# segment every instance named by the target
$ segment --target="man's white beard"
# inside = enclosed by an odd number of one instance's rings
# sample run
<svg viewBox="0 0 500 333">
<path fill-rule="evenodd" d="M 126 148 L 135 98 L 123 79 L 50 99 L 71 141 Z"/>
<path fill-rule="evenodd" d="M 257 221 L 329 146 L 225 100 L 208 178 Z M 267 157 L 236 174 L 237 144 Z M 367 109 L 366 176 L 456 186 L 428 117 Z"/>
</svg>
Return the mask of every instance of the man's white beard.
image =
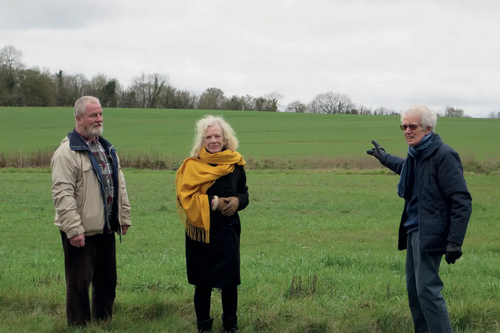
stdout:
<svg viewBox="0 0 500 333">
<path fill-rule="evenodd" d="M 94 138 L 99 136 L 102 134 L 103 130 L 103 126 L 101 123 L 101 126 L 95 127 L 93 126 L 87 130 L 87 136 L 90 137 Z"/>
</svg>

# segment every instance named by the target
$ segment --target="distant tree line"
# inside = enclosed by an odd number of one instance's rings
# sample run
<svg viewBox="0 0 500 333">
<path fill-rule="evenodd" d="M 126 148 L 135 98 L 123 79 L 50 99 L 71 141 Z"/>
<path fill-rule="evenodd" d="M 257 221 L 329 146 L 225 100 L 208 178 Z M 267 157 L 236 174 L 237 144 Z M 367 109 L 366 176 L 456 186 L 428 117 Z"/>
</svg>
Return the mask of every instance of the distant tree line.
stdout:
<svg viewBox="0 0 500 333">
<path fill-rule="evenodd" d="M 68 74 L 61 70 L 54 73 L 47 69 L 41 69 L 37 67 L 27 68 L 22 61 L 22 52 L 11 45 L 7 45 L 0 50 L 0 106 L 73 106 L 75 101 L 83 95 L 91 95 L 99 98 L 103 107 L 140 108 L 205 109 L 216 110 L 281 111 L 301 113 L 348 114 L 375 115 L 399 115 L 397 111 L 383 107 L 374 108 L 354 104 L 348 95 L 331 92 L 320 93 L 307 104 L 297 100 L 285 106 L 281 106 L 280 101 L 285 97 L 277 92 L 272 92 L 263 96 L 257 97 L 249 95 L 241 96 L 237 95 L 226 96 L 221 89 L 214 87 L 209 88 L 199 95 L 190 91 L 175 87 L 170 83 L 167 75 L 158 73 L 149 74 L 143 73 L 133 79 L 127 88 L 116 79 L 103 74 L 98 74 L 90 79 L 81 74 Z M 448 106 L 438 112 L 439 116 L 454 117 L 468 117 L 463 110 Z M 496 113 L 492 112 L 490 118 L 500 118 L 500 112 Z"/>
<path fill-rule="evenodd" d="M 75 101 L 83 95 L 91 95 L 99 98 L 103 107 L 197 109 L 268 111 L 278 111 L 279 102 L 284 96 L 274 91 L 261 97 L 245 96 L 226 96 L 222 90 L 214 87 L 206 89 L 200 96 L 190 91 L 177 88 L 170 84 L 167 75 L 158 73 L 150 74 L 143 73 L 137 77 L 133 78 L 131 84 L 125 88 L 119 81 L 104 74 L 98 74 L 90 79 L 81 74 L 68 74 L 60 70 L 53 74 L 47 69 L 41 69 L 37 67 L 27 68 L 22 61 L 22 52 L 10 45 L 3 47 L 0 51 L 0 106 L 73 106 Z"/>
</svg>

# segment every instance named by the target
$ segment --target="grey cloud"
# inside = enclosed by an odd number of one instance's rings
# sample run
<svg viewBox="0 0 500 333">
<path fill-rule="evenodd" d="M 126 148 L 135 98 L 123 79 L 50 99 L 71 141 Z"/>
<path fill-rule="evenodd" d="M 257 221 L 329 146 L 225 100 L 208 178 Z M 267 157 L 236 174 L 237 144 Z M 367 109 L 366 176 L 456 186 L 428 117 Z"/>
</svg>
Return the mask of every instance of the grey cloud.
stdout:
<svg viewBox="0 0 500 333">
<path fill-rule="evenodd" d="M 179 88 L 201 92 L 209 87 L 218 87 L 228 94 L 259 96 L 274 91 L 284 94 L 283 105 L 298 99 L 307 104 L 319 93 L 330 91 L 349 95 L 355 103 L 375 107 L 382 106 L 400 110 L 418 102 L 436 105 L 451 105 L 463 108 L 469 114 L 483 114 L 499 108 L 498 85 L 500 76 L 498 55 L 500 48 L 495 33 L 500 27 L 497 15 L 500 1 L 426 0 L 418 1 L 340 0 L 237 0 L 171 0 L 162 2 L 155 0 L 124 0 L 120 3 L 98 2 L 62 2 L 51 0 L 47 2 L 0 0 L 0 38 L 5 45 L 12 44 L 22 51 L 27 64 L 85 74 L 89 78 L 100 72 L 119 79 L 125 86 L 142 72 L 158 72 L 168 74 L 172 84 Z M 25 15 L 4 13 L 2 1 L 10 1 L 18 13 L 25 9 Z M 49 27 L 45 30 L 32 28 Z"/>
<path fill-rule="evenodd" d="M 105 1 L 89 0 L 43 0 L 39 1 L 35 0 L 2 0 L 0 3 L 0 30 L 9 30 L 50 29 L 57 30 L 78 29 L 88 27 L 103 21 L 105 22 L 115 19 L 121 15 L 120 2 L 116 0 Z"/>
</svg>

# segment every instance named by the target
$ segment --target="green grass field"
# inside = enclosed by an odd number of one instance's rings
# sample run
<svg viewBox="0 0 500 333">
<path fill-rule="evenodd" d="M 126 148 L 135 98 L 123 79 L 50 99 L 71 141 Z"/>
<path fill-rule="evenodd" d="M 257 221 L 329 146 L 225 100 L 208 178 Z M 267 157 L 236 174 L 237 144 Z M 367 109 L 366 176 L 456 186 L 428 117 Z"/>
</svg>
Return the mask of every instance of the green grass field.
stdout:
<svg viewBox="0 0 500 333">
<path fill-rule="evenodd" d="M 312 333 L 329 332 L 358 333 L 399 333 L 412 331 L 411 318 L 407 303 L 404 274 L 405 252 L 396 251 L 397 231 L 403 203 L 396 193 L 397 176 L 378 170 L 270 170 L 248 170 L 250 205 L 242 214 L 242 284 L 239 290 L 239 320 L 241 333 L 260 332 Z M 186 282 L 183 228 L 175 211 L 174 196 L 174 171 L 125 169 L 134 225 L 117 248 L 119 279 L 113 322 L 89 327 L 85 332 L 196 332 L 192 300 L 193 288 Z M 0 169 L 0 222 L 2 238 L 0 245 L 0 332 L 75 332 L 66 327 L 64 303 L 65 292 L 62 248 L 58 230 L 53 224 L 54 213 L 50 193 L 50 169 Z M 237 132 L 243 154 L 254 159 L 347 156 L 363 159 L 372 138 L 378 139 L 388 150 L 403 155 L 406 149 L 397 117 L 334 116 L 245 112 L 219 112 L 229 120 Z M 466 178 L 473 197 L 474 210 L 464 245 L 464 256 L 454 265 L 442 264 L 441 273 L 445 286 L 444 292 L 455 333 L 500 332 L 500 222 L 498 208 L 499 174 L 467 174 Z M 145 147 L 184 158 L 189 153 L 195 120 L 208 112 L 198 111 L 145 110 L 105 110 L 105 134 L 122 151 L 138 151 Z M 0 109 L 0 114 L 12 121 L 0 124 L 0 152 L 31 151 L 53 148 L 73 125 L 70 109 Z M 477 159 L 499 159 L 493 136 L 500 122 L 493 120 L 469 119 L 439 119 L 437 132 L 462 155 L 468 154 Z M 219 294 L 214 291 L 212 313 L 216 317 L 215 328 L 220 327 L 221 304 Z"/>
<path fill-rule="evenodd" d="M 104 135 L 122 152 L 147 152 L 152 150 L 174 157 L 183 158 L 189 153 L 194 133 L 194 125 L 196 120 L 207 114 L 215 114 L 224 116 L 234 128 L 241 143 L 240 151 L 246 158 L 259 159 L 267 157 L 278 158 L 296 158 L 300 157 L 329 158 L 335 157 L 366 158 L 365 150 L 371 148 L 371 140 L 376 139 L 387 151 L 404 156 L 407 149 L 400 127 L 400 116 L 327 115 L 234 111 L 135 109 L 104 109 Z M 0 124 L 0 152 L 6 153 L 19 151 L 26 152 L 51 149 L 58 146 L 63 137 L 75 127 L 72 108 L 0 108 L 0 117 L 5 120 Z M 500 129 L 500 120 L 493 119 L 439 118 L 436 130 L 446 142 L 457 150 L 463 157 L 472 156 L 479 160 L 492 159 L 500 159 L 500 151 L 496 146 Z"/>
</svg>

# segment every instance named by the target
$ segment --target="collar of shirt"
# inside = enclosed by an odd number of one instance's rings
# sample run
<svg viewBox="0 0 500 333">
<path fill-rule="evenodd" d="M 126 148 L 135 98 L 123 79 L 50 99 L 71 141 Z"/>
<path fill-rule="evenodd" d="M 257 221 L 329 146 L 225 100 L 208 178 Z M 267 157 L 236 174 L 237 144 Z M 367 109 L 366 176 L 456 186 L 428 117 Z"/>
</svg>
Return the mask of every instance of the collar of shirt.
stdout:
<svg viewBox="0 0 500 333">
<path fill-rule="evenodd" d="M 98 136 L 93 140 L 89 138 L 87 138 L 87 137 L 80 134 L 79 134 L 88 146 L 90 144 L 95 144 L 99 142 L 99 136 Z"/>
</svg>

